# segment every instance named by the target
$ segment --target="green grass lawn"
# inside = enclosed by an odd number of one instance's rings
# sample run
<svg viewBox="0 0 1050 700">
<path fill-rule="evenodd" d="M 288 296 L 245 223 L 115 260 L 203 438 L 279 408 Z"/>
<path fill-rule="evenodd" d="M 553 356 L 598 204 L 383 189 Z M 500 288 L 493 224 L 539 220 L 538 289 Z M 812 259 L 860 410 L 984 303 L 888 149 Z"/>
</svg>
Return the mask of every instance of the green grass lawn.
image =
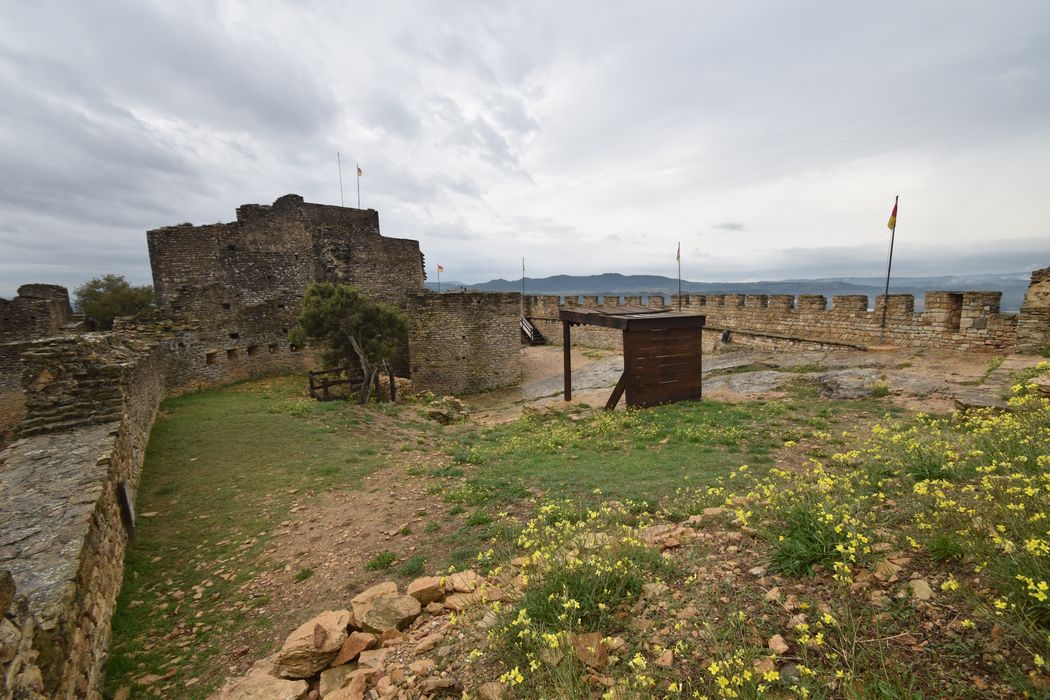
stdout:
<svg viewBox="0 0 1050 700">
<path fill-rule="evenodd" d="M 252 629 L 267 623 L 252 611 L 265 600 L 249 598 L 238 589 L 258 571 L 260 556 L 273 526 L 288 518 L 292 499 L 328 489 L 356 489 L 362 477 L 390 462 L 387 429 L 378 426 L 383 412 L 340 402 L 319 403 L 303 398 L 302 378 L 288 377 L 247 383 L 166 400 L 150 437 L 138 498 L 138 539 L 127 552 L 124 582 L 113 623 L 113 640 L 107 674 L 106 695 L 128 684 L 136 697 L 163 682 L 136 688 L 135 680 L 178 668 L 180 679 L 200 679 L 179 697 L 203 697 L 216 680 L 213 658 L 226 643 L 250 635 Z"/>
<path fill-rule="evenodd" d="M 540 490 L 546 497 L 590 501 L 605 499 L 629 500 L 654 507 L 683 486 L 701 486 L 743 464 L 760 467 L 772 464 L 772 452 L 787 443 L 809 438 L 830 445 L 841 439 L 831 434 L 852 422 L 859 414 L 878 414 L 895 408 L 877 401 L 825 401 L 800 391 L 787 400 L 771 402 L 759 401 L 732 404 L 712 401 L 686 402 L 644 410 L 595 414 L 587 418 L 559 412 L 529 413 L 513 423 L 486 429 L 466 429 L 449 445 L 449 455 L 461 468 L 431 471 L 430 476 L 447 482 L 439 487 L 450 500 L 472 506 L 507 504 Z"/>
</svg>

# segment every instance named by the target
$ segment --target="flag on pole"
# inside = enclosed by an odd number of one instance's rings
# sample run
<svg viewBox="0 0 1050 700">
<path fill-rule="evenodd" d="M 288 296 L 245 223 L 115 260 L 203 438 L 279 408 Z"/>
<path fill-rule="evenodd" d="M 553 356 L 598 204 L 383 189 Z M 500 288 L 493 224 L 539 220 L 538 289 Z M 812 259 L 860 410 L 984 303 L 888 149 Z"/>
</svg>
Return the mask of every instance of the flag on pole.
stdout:
<svg viewBox="0 0 1050 700">
<path fill-rule="evenodd" d="M 890 216 L 888 222 L 887 227 L 891 230 L 895 230 L 897 215 L 898 205 L 896 197 L 895 202 Z"/>
<path fill-rule="evenodd" d="M 358 165 L 357 166 L 357 176 L 359 177 L 363 176 L 363 172 L 362 168 Z"/>
<path fill-rule="evenodd" d="M 680 256 L 680 241 L 678 244 L 676 256 L 676 261 L 680 262 L 681 257 Z"/>
<path fill-rule="evenodd" d="M 444 270 L 444 269 L 443 265 L 439 264 L 437 266 L 437 271 L 439 272 L 443 272 Z"/>
</svg>

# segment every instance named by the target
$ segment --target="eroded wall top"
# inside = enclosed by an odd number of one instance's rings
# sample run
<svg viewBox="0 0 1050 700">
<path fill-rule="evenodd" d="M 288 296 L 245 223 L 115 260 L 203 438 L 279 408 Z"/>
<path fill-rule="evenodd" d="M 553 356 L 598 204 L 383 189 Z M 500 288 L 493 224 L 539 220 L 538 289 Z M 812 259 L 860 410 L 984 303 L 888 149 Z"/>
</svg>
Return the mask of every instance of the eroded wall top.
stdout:
<svg viewBox="0 0 1050 700">
<path fill-rule="evenodd" d="M 307 287 L 315 281 L 353 283 L 374 298 L 400 304 L 423 287 L 423 260 L 418 241 L 381 236 L 377 211 L 308 203 L 293 193 L 277 199 L 272 205 L 243 205 L 237 209 L 237 221 L 202 226 L 180 225 L 151 230 L 147 235 L 157 306 L 165 311 L 222 312 L 270 302 L 297 308 Z"/>
</svg>

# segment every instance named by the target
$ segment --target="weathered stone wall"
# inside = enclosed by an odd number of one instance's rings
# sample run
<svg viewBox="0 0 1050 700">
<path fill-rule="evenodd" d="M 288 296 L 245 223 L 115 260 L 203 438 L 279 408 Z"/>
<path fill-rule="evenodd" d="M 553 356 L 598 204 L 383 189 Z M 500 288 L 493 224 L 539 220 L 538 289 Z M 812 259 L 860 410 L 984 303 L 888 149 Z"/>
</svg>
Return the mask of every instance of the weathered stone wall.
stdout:
<svg viewBox="0 0 1050 700">
<path fill-rule="evenodd" d="M 10 440 L 15 425 L 21 420 L 24 404 L 21 388 L 22 366 L 20 356 L 24 342 L 54 335 L 71 320 L 72 312 L 66 287 L 44 284 L 27 284 L 19 287 L 17 296 L 10 300 L 0 298 L 0 447 Z"/>
<path fill-rule="evenodd" d="M 1025 353 L 1045 353 L 1050 351 L 1050 266 L 1033 272 L 1031 282 L 1020 310 L 1017 332 L 1017 351 Z"/>
<path fill-rule="evenodd" d="M 42 676 L 37 663 L 38 654 L 33 647 L 36 623 L 25 597 L 19 593 L 9 572 L 0 570 L 0 698 L 18 698 L 22 700 L 45 700 Z"/>
<path fill-rule="evenodd" d="M 297 373 L 318 367 L 318 352 L 310 348 L 297 348 L 287 341 L 287 327 L 273 328 L 264 322 L 251 320 L 256 307 L 250 307 L 239 314 L 226 317 L 218 315 L 205 326 L 184 311 L 167 318 L 150 319 L 146 318 L 118 320 L 114 331 L 140 338 L 149 338 L 163 345 L 165 358 L 165 381 L 168 394 L 176 395 L 198 390 L 222 386 L 245 379 L 287 373 Z"/>
<path fill-rule="evenodd" d="M 520 346 L 520 293 L 422 293 L 413 298 L 409 308 L 411 323 L 409 342 L 414 388 L 444 394 L 469 394 L 517 384 L 521 382 Z"/>
<path fill-rule="evenodd" d="M 62 326 L 70 321 L 72 314 L 67 289 L 61 286 L 45 284 L 27 284 L 19 287 L 17 296 L 10 300 L 0 298 L 0 343 L 40 338 L 55 334 Z"/>
<path fill-rule="evenodd" d="M 288 330 L 294 326 L 303 295 L 312 282 L 353 283 L 372 299 L 388 302 L 406 310 L 410 297 L 424 289 L 423 257 L 417 241 L 381 236 L 377 211 L 307 203 L 297 195 L 285 195 L 270 205 L 244 205 L 238 208 L 236 222 L 201 226 L 181 225 L 152 230 L 147 233 L 157 306 L 163 312 L 181 321 L 196 321 L 193 342 L 185 342 L 183 367 L 195 369 L 205 386 L 215 377 L 245 377 L 267 364 L 258 359 L 263 352 L 275 355 L 270 363 L 280 368 L 301 369 L 302 362 L 286 361 Z M 406 376 L 409 372 L 407 346 L 393 360 L 395 371 Z M 180 383 L 193 387 L 195 380 Z"/>
<path fill-rule="evenodd" d="M 47 697 L 98 698 L 110 635 L 110 621 L 121 582 L 127 536 L 118 501 L 118 485 L 122 483 L 134 498 L 150 429 L 164 391 L 164 359 L 162 346 L 107 333 L 70 338 L 62 337 L 31 343 L 25 357 L 26 416 L 19 431 L 21 437 L 0 453 L 0 569 L 9 571 L 34 620 L 32 640 Z"/>
<path fill-rule="evenodd" d="M 833 296 L 830 306 L 823 295 L 751 295 L 733 294 L 672 296 L 666 307 L 661 297 L 626 297 L 611 306 L 638 305 L 678 310 L 700 314 L 706 315 L 705 339 L 728 329 L 736 342 L 772 347 L 865 346 L 884 343 L 905 346 L 951 348 L 962 350 L 1008 352 L 1017 347 L 1033 353 L 1050 339 L 1050 268 L 1033 273 L 1033 283 L 1020 314 L 999 313 L 1000 291 L 927 292 L 924 312 L 915 312 L 913 295 L 889 295 L 884 333 L 881 326 L 885 296 L 877 297 L 873 311 L 868 309 L 868 297 L 861 295 Z M 561 344 L 561 325 L 558 319 L 558 308 L 582 305 L 576 297 L 528 296 L 524 311 L 550 343 Z M 620 335 L 608 329 L 582 326 L 572 328 L 573 343 L 620 350 Z M 583 297 L 582 306 L 598 307 L 597 297 Z"/>
</svg>

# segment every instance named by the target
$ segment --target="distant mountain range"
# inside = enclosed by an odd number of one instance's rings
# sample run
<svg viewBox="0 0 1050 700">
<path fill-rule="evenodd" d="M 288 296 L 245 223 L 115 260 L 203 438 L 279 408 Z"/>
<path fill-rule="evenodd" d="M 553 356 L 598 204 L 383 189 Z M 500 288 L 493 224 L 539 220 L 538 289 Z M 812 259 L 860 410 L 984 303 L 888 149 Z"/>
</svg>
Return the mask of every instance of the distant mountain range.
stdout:
<svg viewBox="0 0 1050 700">
<path fill-rule="evenodd" d="M 682 281 L 682 293 L 722 294 L 727 293 L 760 294 L 821 294 L 827 296 L 850 294 L 863 294 L 869 296 L 869 304 L 874 304 L 875 297 L 884 291 L 884 281 L 874 277 L 843 277 L 833 278 L 779 280 L 752 282 L 706 282 Z M 559 275 L 543 278 L 525 278 L 525 294 L 564 295 L 595 295 L 614 296 L 628 294 L 675 294 L 678 289 L 677 279 L 656 275 L 623 275 L 615 272 L 587 276 Z M 906 293 L 915 295 L 917 310 L 921 310 L 926 291 L 955 291 L 994 290 L 1003 292 L 1001 311 L 1016 312 L 1023 301 L 1030 279 L 1030 272 L 926 277 L 900 277 L 891 280 L 890 293 Z M 458 281 L 441 281 L 441 291 L 468 289 L 476 291 L 522 291 L 521 278 L 516 280 L 496 279 L 481 283 L 465 283 Z M 427 281 L 427 288 L 437 290 L 436 282 Z"/>
</svg>

